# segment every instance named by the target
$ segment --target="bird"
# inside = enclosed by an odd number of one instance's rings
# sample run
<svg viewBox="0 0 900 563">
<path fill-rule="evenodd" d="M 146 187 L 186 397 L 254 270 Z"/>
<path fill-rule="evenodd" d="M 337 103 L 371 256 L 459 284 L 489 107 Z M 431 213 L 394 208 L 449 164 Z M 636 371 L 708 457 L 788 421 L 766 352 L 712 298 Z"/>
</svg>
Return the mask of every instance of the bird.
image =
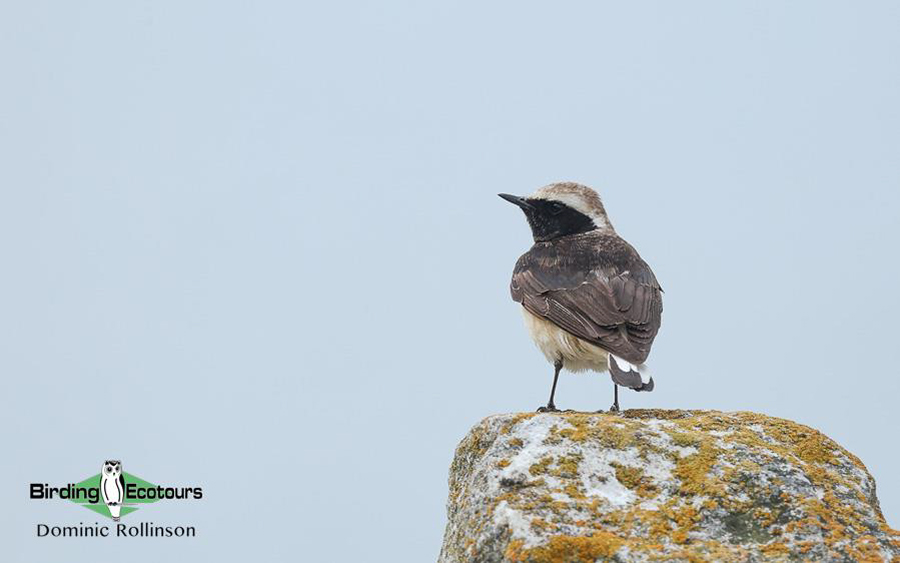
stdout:
<svg viewBox="0 0 900 563">
<path fill-rule="evenodd" d="M 125 488 L 124 479 L 122 473 L 122 465 L 121 461 L 115 460 L 106 460 L 102 467 L 100 481 L 100 487 L 103 497 L 111 516 L 114 521 L 118 522 L 120 518 L 121 508 L 124 501 L 125 493 Z"/>
<path fill-rule="evenodd" d="M 619 412 L 618 386 L 648 393 L 654 389 L 654 382 L 645 363 L 661 325 L 663 291 L 652 270 L 631 245 L 619 236 L 610 221 L 600 196 L 592 188 L 573 182 L 559 182 L 542 187 L 530 196 L 497 195 L 524 211 L 535 243 L 515 264 L 510 285 L 511 298 L 521 305 L 526 327 L 533 341 L 555 369 L 548 403 L 537 412 L 558 412 L 554 400 L 560 371 L 581 372 L 586 370 L 609 372 L 614 386 L 614 398 L 610 412 Z"/>
</svg>

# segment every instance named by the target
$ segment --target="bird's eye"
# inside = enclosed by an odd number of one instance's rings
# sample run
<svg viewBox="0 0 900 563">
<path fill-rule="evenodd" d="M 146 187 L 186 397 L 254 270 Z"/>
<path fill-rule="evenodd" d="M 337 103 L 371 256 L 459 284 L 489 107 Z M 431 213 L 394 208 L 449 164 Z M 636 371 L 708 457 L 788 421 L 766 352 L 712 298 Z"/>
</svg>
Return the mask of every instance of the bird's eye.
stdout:
<svg viewBox="0 0 900 563">
<path fill-rule="evenodd" d="M 563 211 L 564 207 L 564 205 L 558 202 L 551 202 L 549 206 L 549 210 L 550 210 L 552 214 L 556 215 Z"/>
</svg>

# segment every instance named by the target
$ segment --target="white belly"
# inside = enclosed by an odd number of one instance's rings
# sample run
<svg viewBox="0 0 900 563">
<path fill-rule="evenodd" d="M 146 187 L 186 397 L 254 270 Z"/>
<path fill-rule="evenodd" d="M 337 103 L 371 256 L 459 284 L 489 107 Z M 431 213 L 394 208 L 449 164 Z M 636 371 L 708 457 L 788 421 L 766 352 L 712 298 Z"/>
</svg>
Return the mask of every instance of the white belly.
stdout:
<svg viewBox="0 0 900 563">
<path fill-rule="evenodd" d="M 608 367 L 608 352 L 597 346 L 568 333 L 547 320 L 532 314 L 522 307 L 526 327 L 531 337 L 540 350 L 551 363 L 555 363 L 558 359 L 562 358 L 564 368 L 570 371 L 577 372 L 586 370 L 607 371 Z"/>
<path fill-rule="evenodd" d="M 106 497 L 109 501 L 121 503 L 123 500 L 124 492 L 120 488 L 117 482 L 117 479 L 111 478 L 109 479 L 104 479 L 102 483 Z"/>
</svg>

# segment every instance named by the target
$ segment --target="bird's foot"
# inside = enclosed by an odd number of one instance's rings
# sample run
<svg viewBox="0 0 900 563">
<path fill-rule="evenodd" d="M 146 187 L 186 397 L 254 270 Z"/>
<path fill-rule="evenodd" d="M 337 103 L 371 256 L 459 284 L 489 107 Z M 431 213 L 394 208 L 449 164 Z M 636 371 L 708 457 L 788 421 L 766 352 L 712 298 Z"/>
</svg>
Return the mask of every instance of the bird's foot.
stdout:
<svg viewBox="0 0 900 563">
<path fill-rule="evenodd" d="M 620 411 L 619 405 L 616 403 L 615 403 L 610 407 L 609 412 L 612 413 L 619 413 Z"/>
<path fill-rule="evenodd" d="M 536 412 L 541 413 L 554 412 L 560 412 L 553 403 L 550 403 L 545 406 L 542 406 L 538 408 Z"/>
</svg>

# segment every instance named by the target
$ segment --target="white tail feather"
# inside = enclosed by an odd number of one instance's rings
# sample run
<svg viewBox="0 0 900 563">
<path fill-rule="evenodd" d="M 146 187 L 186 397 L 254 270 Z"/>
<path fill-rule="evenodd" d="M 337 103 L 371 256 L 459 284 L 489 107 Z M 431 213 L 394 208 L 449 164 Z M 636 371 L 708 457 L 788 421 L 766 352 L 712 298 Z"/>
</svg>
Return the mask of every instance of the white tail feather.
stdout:
<svg viewBox="0 0 900 563">
<path fill-rule="evenodd" d="M 641 364 L 637 366 L 643 384 L 648 384 L 651 379 L 652 374 L 650 369 L 647 364 Z"/>
<path fill-rule="evenodd" d="M 651 378 L 651 373 L 649 367 L 645 364 L 633 364 L 610 353 L 610 358 L 614 361 L 619 369 L 626 372 L 635 372 L 639 373 L 643 384 L 648 384 Z"/>
</svg>

